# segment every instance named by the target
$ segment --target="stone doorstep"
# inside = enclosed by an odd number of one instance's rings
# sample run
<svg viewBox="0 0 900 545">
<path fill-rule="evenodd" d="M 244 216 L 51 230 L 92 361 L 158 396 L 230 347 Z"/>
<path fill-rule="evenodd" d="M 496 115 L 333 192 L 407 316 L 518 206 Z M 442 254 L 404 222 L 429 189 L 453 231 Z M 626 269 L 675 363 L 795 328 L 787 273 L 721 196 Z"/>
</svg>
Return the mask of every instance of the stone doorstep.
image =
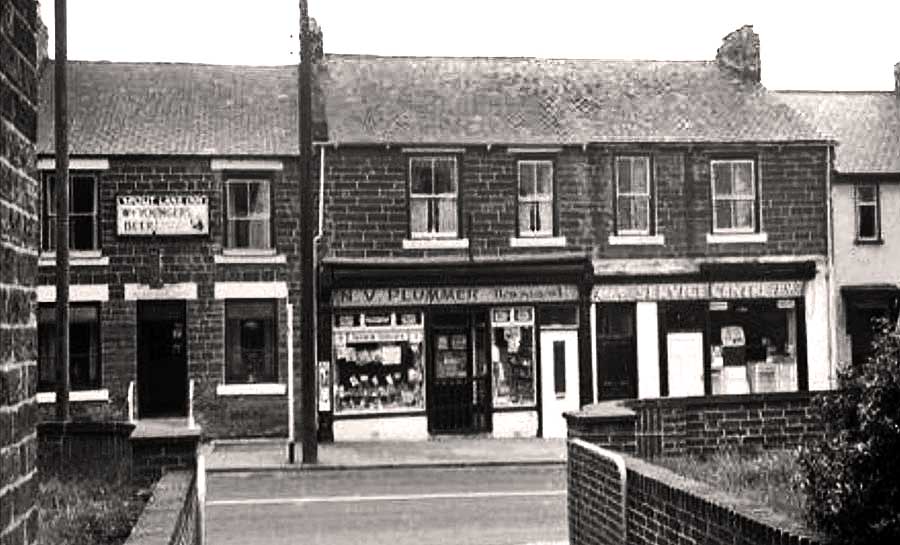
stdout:
<svg viewBox="0 0 900 545">
<path fill-rule="evenodd" d="M 162 418 L 158 419 L 143 419 L 135 421 L 135 428 L 130 438 L 134 440 L 170 439 L 194 439 L 198 441 L 202 438 L 202 429 L 198 426 L 190 427 L 186 418 Z"/>
</svg>

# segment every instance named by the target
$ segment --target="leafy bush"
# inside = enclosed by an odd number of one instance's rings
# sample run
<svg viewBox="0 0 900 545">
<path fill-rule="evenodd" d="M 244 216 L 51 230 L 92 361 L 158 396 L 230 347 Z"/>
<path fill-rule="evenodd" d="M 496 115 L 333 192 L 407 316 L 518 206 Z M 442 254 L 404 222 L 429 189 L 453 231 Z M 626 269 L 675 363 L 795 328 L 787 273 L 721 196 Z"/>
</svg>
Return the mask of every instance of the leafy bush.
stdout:
<svg viewBox="0 0 900 545">
<path fill-rule="evenodd" d="M 900 454 L 900 330 L 883 323 L 876 338 L 874 356 L 862 365 L 846 366 L 839 371 L 837 390 L 831 394 L 819 396 L 817 404 L 828 431 L 825 438 L 803 449 L 799 459 L 802 475 L 802 488 L 806 494 L 806 518 L 809 523 L 832 538 L 837 543 L 852 545 L 900 543 L 900 472 L 897 465 Z"/>
</svg>

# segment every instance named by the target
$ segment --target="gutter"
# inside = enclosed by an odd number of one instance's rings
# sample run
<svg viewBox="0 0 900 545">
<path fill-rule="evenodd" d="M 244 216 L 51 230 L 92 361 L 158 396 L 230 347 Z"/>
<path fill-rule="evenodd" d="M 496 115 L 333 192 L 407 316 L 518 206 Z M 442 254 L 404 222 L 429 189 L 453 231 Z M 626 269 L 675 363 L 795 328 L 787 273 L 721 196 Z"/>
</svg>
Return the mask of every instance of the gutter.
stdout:
<svg viewBox="0 0 900 545">
<path fill-rule="evenodd" d="M 827 256 L 826 287 L 828 292 L 827 305 L 827 319 L 829 334 L 829 340 L 827 352 L 830 367 L 829 374 L 829 386 L 833 389 L 836 385 L 836 372 L 837 364 L 835 360 L 837 348 L 837 333 L 836 329 L 837 321 L 835 299 L 838 295 L 836 289 L 834 275 L 834 228 L 832 198 L 832 173 L 833 147 L 829 146 L 826 149 L 827 164 L 826 177 L 827 245 Z"/>
</svg>

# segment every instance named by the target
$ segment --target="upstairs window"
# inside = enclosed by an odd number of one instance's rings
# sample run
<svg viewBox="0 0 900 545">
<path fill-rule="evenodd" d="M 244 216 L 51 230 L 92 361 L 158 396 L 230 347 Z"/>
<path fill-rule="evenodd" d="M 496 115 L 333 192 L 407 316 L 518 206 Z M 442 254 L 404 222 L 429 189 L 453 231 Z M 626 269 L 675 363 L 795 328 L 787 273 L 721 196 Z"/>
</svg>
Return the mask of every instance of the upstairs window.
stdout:
<svg viewBox="0 0 900 545">
<path fill-rule="evenodd" d="M 616 235 L 651 235 L 653 230 L 653 208 L 650 173 L 650 162 L 649 157 L 617 157 L 615 161 L 616 191 Z"/>
<path fill-rule="evenodd" d="M 877 184 L 871 183 L 861 183 L 856 186 L 856 240 L 862 242 L 876 242 L 881 240 L 880 221 L 880 209 L 879 188 Z"/>
<path fill-rule="evenodd" d="M 713 228 L 713 233 L 753 233 L 758 231 L 758 197 L 756 189 L 755 170 L 754 160 L 713 160 L 711 164 L 711 173 Z"/>
<path fill-rule="evenodd" d="M 99 249 L 98 210 L 97 185 L 95 174 L 70 174 L 69 213 L 70 226 L 69 231 L 69 248 L 74 251 L 95 251 Z M 42 178 L 42 216 L 41 247 L 42 251 L 51 252 L 56 250 L 57 200 L 57 187 L 55 175 L 48 173 Z"/>
<path fill-rule="evenodd" d="M 548 160 L 523 160 L 518 162 L 518 233 L 520 237 L 548 237 L 553 235 L 554 223 L 553 162 Z"/>
<path fill-rule="evenodd" d="M 453 238 L 458 236 L 459 211 L 458 206 L 458 172 L 456 159 L 452 157 L 412 157 L 410 161 L 410 238 Z"/>
<path fill-rule="evenodd" d="M 269 179 L 230 179 L 225 182 L 226 192 L 226 247 L 230 249 L 263 250 L 272 248 L 271 198 Z"/>
</svg>

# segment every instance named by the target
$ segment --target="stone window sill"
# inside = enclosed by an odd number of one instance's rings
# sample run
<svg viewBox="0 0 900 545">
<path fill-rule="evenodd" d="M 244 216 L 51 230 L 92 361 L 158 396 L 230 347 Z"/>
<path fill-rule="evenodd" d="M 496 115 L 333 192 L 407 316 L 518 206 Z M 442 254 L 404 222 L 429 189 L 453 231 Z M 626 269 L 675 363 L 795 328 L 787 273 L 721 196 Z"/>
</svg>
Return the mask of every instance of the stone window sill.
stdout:
<svg viewBox="0 0 900 545">
<path fill-rule="evenodd" d="M 217 264 L 282 264 L 286 263 L 286 256 L 283 254 L 277 254 L 274 249 L 270 251 L 265 250 L 243 251 L 225 249 L 221 255 L 214 255 L 214 262 Z"/>
<path fill-rule="evenodd" d="M 707 243 L 712 244 L 730 244 L 753 243 L 767 243 L 767 233 L 762 233 L 707 233 Z"/>
<path fill-rule="evenodd" d="M 249 383 L 245 384 L 221 384 L 217 385 L 216 392 L 218 396 L 244 396 L 285 395 L 287 390 L 286 385 L 278 383 Z"/>
<path fill-rule="evenodd" d="M 445 249 L 468 249 L 469 245 L 469 239 L 465 238 L 461 239 L 457 238 L 449 238 L 445 239 L 404 239 L 402 243 L 403 249 L 424 250 L 434 249 L 438 250 Z"/>
<path fill-rule="evenodd" d="M 665 245 L 665 237 L 662 235 L 610 235 L 608 238 L 608 244 L 613 246 L 618 245 L 629 245 L 660 246 Z"/>
<path fill-rule="evenodd" d="M 96 390 L 80 390 L 70 391 L 69 396 L 70 402 L 109 402 L 109 393 L 108 389 L 98 389 Z M 48 404 L 56 402 L 56 392 L 39 392 L 35 395 L 39 404 Z"/>
<path fill-rule="evenodd" d="M 101 251 L 70 251 L 70 266 L 76 267 L 83 266 L 109 266 L 109 257 L 102 255 Z M 56 256 L 55 252 L 42 252 L 39 257 L 39 266 L 56 266 Z"/>
<path fill-rule="evenodd" d="M 544 236 L 542 237 L 511 237 L 509 240 L 510 246 L 514 248 L 534 248 L 557 247 L 565 247 L 567 242 L 566 237 L 562 236 L 553 237 L 551 236 Z"/>
</svg>

